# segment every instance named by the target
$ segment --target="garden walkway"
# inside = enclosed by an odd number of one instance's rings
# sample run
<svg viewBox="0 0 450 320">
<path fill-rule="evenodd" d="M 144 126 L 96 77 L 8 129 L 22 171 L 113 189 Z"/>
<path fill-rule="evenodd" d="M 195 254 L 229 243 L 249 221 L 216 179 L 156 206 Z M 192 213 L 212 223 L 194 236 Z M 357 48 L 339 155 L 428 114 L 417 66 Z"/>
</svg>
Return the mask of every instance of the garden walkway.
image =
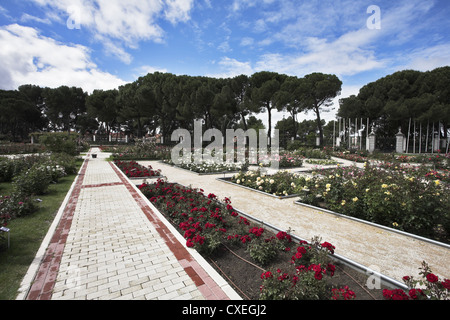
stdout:
<svg viewBox="0 0 450 320">
<path fill-rule="evenodd" d="M 23 281 L 18 299 L 188 299 L 240 299 L 231 287 L 194 251 L 185 247 L 184 240 L 139 192 L 135 186 L 143 181 L 130 181 L 113 165 L 105 160 L 110 154 L 98 152 L 98 159 L 87 158 L 36 257 Z M 335 245 L 337 254 L 377 271 L 400 282 L 403 275 L 417 275 L 422 262 L 427 261 L 434 272 L 441 277 L 450 278 L 450 249 L 373 226 L 295 204 L 295 198 L 278 199 L 217 180 L 225 175 L 200 175 L 170 166 L 157 161 L 138 161 L 144 166 L 150 165 L 155 169 L 161 169 L 163 174 L 169 181 L 204 189 L 206 193 L 214 193 L 220 198 L 228 197 L 236 209 L 284 230 L 288 230 L 307 241 L 316 235 Z M 345 165 L 352 163 L 344 161 Z"/>
<path fill-rule="evenodd" d="M 98 158 L 87 156 L 77 178 L 67 196 L 22 283 L 17 299 L 39 300 L 62 299 L 93 299 L 110 300 L 114 299 L 207 300 L 217 300 L 240 299 L 226 281 L 215 272 L 194 250 L 185 248 L 183 240 L 142 195 L 129 179 L 110 162 L 105 161 L 109 154 L 102 153 L 97 149 Z"/>
</svg>

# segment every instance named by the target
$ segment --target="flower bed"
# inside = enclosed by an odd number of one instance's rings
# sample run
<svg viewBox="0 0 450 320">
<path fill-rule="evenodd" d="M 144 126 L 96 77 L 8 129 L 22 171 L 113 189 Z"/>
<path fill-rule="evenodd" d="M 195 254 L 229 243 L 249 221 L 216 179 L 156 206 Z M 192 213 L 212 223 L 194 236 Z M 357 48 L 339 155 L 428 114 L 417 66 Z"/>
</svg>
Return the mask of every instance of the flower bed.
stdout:
<svg viewBox="0 0 450 320">
<path fill-rule="evenodd" d="M 141 178 L 160 177 L 161 175 L 161 170 L 153 170 L 151 166 L 145 167 L 141 165 L 135 161 L 131 160 L 129 161 L 115 160 L 114 163 L 118 168 L 124 172 L 127 177 L 132 178 Z"/>
<path fill-rule="evenodd" d="M 323 149 L 311 148 L 299 148 L 291 152 L 294 155 L 301 156 L 305 158 L 314 159 L 330 159 L 330 154 L 332 153 L 332 149 L 330 148 L 324 147 Z"/>
<path fill-rule="evenodd" d="M 112 157 L 116 160 L 159 160 L 166 159 L 170 158 L 171 148 L 167 146 L 157 144 L 153 142 L 137 142 L 136 144 L 129 146 L 100 146 L 101 150 L 105 152 L 109 152 L 113 154 Z"/>
<path fill-rule="evenodd" d="M 326 159 L 308 159 L 307 158 L 306 163 L 314 165 L 322 165 L 320 166 L 329 165 L 334 165 L 338 164 L 338 162 L 334 160 Z"/>
<path fill-rule="evenodd" d="M 240 292 L 244 299 L 289 300 L 313 300 L 394 299 L 405 296 L 403 289 L 383 286 L 369 290 L 364 288 L 366 279 L 354 270 L 333 259 L 335 246 L 315 236 L 310 242 L 302 241 L 294 241 L 289 232 L 277 231 L 273 232 L 237 213 L 227 197 L 221 201 L 213 194 L 207 194 L 201 189 L 193 189 L 159 179 L 154 184 L 140 184 L 139 189 L 155 206 L 180 232 L 186 240 L 186 245 L 197 250 L 208 259 L 216 270 L 224 275 L 235 289 Z M 423 276 L 428 281 L 424 290 L 417 287 L 421 283 L 406 275 L 403 279 L 409 289 L 407 299 L 449 299 L 450 279 L 441 279 L 435 276 L 424 262 Z M 350 280 L 354 288 L 348 286 Z"/>
<path fill-rule="evenodd" d="M 70 173 L 71 175 L 76 169 L 76 162 L 75 158 L 66 154 L 53 154 L 49 155 L 39 155 L 25 156 L 13 159 L 0 157 L 0 182 L 12 185 L 8 194 L 2 193 L 0 196 L 0 226 L 6 226 L 10 220 L 28 215 L 36 212 L 38 208 L 34 197 L 40 195 L 47 193 L 50 184 L 58 182 L 60 178 Z M 0 236 L 4 236 L 1 232 Z"/>
<path fill-rule="evenodd" d="M 359 154 L 346 152 L 335 152 L 333 155 L 333 156 L 351 161 L 362 163 L 368 161 L 368 157 Z"/>
<path fill-rule="evenodd" d="M 228 173 L 232 172 L 245 171 L 248 167 L 248 163 L 229 163 L 225 162 L 223 163 L 219 163 L 204 161 L 199 164 L 193 162 L 193 161 L 178 164 L 174 164 L 172 160 L 163 160 L 163 164 L 164 163 L 178 167 L 184 169 L 200 174 L 205 174 Z"/>
<path fill-rule="evenodd" d="M 303 166 L 304 156 L 295 154 L 296 153 L 282 153 L 277 157 L 278 165 L 279 168 L 292 168 L 301 167 Z M 260 164 L 260 166 L 267 167 L 271 166 L 272 158 L 272 156 L 270 156 L 263 158 L 259 158 Z"/>
<path fill-rule="evenodd" d="M 32 198 L 29 196 L 17 193 L 13 193 L 12 195 L 0 195 L 0 226 L 7 226 L 8 222 L 13 219 L 31 214 L 37 210 L 37 206 Z"/>
<path fill-rule="evenodd" d="M 256 170 L 254 171 L 240 172 L 232 176 L 229 181 L 238 185 L 256 190 L 271 195 L 278 197 L 289 197 L 298 195 L 300 191 L 299 187 L 305 185 L 307 177 L 294 173 L 290 173 L 286 171 L 279 171 L 272 175 L 267 175 L 260 170 Z M 219 180 L 225 180 L 224 178 Z"/>
<path fill-rule="evenodd" d="M 335 212 L 400 230 L 446 243 L 450 243 L 450 185 L 431 176 L 423 175 L 423 171 L 409 170 L 388 170 L 372 165 L 366 165 L 364 169 L 353 167 L 330 169 L 320 171 L 303 186 L 303 191 L 300 197 L 300 202 L 328 209 Z"/>
<path fill-rule="evenodd" d="M 0 143 L 0 154 L 12 154 L 14 155 L 19 154 L 23 154 L 40 153 L 45 152 L 45 148 L 43 145 L 37 144 L 14 143 Z"/>
<path fill-rule="evenodd" d="M 355 294 L 346 284 L 330 281 L 338 270 L 330 258 L 334 252 L 334 246 L 317 238 L 309 242 L 304 241 L 294 242 L 288 232 L 281 232 L 273 233 L 257 224 L 252 222 L 236 212 L 227 197 L 220 202 L 214 194 L 205 194 L 202 189 L 193 189 L 159 179 L 154 184 L 143 184 L 138 187 L 141 191 L 180 232 L 186 240 L 186 245 L 197 250 L 203 255 L 218 263 L 224 263 L 228 266 L 221 265 L 220 271 L 231 268 L 240 273 L 238 288 L 248 279 L 253 279 L 252 288 L 259 287 L 258 292 L 243 292 L 244 297 L 252 299 L 355 299 Z M 236 269 L 236 265 L 243 262 L 252 272 L 243 272 L 242 268 Z M 241 254 L 246 253 L 245 258 L 234 259 L 237 251 Z M 221 259 L 225 253 L 230 253 L 226 259 Z M 253 275 L 257 274 L 257 282 Z"/>
</svg>

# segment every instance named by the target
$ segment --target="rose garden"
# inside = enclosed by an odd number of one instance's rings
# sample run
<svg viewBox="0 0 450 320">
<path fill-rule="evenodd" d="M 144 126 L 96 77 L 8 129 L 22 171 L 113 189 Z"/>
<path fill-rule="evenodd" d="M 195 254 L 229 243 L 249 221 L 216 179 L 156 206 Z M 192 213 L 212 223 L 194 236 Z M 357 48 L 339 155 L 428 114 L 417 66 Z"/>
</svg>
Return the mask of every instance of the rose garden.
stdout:
<svg viewBox="0 0 450 320">
<path fill-rule="evenodd" d="M 413 109 L 407 116 L 394 113 L 397 106 L 388 93 L 376 97 L 387 106 L 381 111 L 370 107 L 379 91 L 386 90 L 388 77 L 376 85 L 365 87 L 360 96 L 343 99 L 337 119 L 326 124 L 320 118 L 318 100 L 330 102 L 340 88 L 340 81 L 326 75 L 314 74 L 297 83 L 298 79 L 261 72 L 250 79 L 228 79 L 235 87 L 240 80 L 252 84 L 254 90 L 237 103 L 240 90 L 232 94 L 231 89 L 217 79 L 193 79 L 154 73 L 112 92 L 97 92 L 84 98 L 89 112 L 79 111 L 78 118 L 62 109 L 59 117 L 50 120 L 53 129 L 26 133 L 28 128 L 2 123 L 8 135 L 0 145 L 0 258 L 2 299 L 14 299 L 18 285 L 82 164 L 94 147 L 107 154 L 112 165 L 123 173 L 183 237 L 186 248 L 197 251 L 224 277 L 244 300 L 448 300 L 450 296 L 450 276 L 448 268 L 439 274 L 433 268 L 434 261 L 425 261 L 416 265 L 417 275 L 406 274 L 400 279 L 391 279 L 359 266 L 354 268 L 351 259 L 344 259 L 353 252 L 335 254 L 340 248 L 330 240 L 322 237 L 320 227 L 309 227 L 314 236 L 305 239 L 296 229 L 283 229 L 272 221 L 261 221 L 234 204 L 245 200 L 256 211 L 277 211 L 276 204 L 289 203 L 297 208 L 308 208 L 317 213 L 316 220 L 323 216 L 352 221 L 376 228 L 377 232 L 404 235 L 421 243 L 430 243 L 446 250 L 442 258 L 447 265 L 450 246 L 450 173 L 449 132 L 445 115 L 431 116 L 429 110 L 418 111 L 417 97 L 403 95 Z M 269 152 L 260 146 L 255 150 L 245 145 L 242 158 L 228 158 L 219 151 L 238 152 L 233 147 L 216 144 L 210 149 L 206 138 L 195 147 L 182 150 L 183 161 L 175 161 L 173 151 L 178 138 L 170 140 L 170 133 L 183 126 L 192 133 L 192 120 L 202 119 L 206 129 L 223 133 L 230 127 L 265 131 L 255 117 L 240 122 L 249 114 L 262 112 L 261 106 L 291 112 L 291 116 L 278 122 L 273 136 L 270 121 L 268 137 L 279 142 L 279 150 L 268 142 Z M 289 82 L 312 92 L 313 83 L 326 81 L 332 92 L 314 93 L 323 97 L 298 96 L 287 90 Z M 293 107 L 303 98 L 317 116 L 317 121 L 300 123 L 294 120 L 301 110 Z M 264 83 L 278 81 L 278 89 L 265 101 Z M 425 74 L 417 73 L 413 78 L 425 88 L 434 88 Z M 215 187 L 233 191 L 234 196 L 219 196 L 208 188 L 212 182 Z M 209 184 L 193 186 L 188 180 L 192 177 L 208 177 Z M 52 90 L 47 88 L 41 92 L 52 109 Z M 380 276 L 384 280 L 376 287 L 369 287 L 369 280 Z M 244 191 L 259 195 L 264 201 L 253 201 Z M 390 76 L 402 79 L 412 76 L 406 71 Z M 286 213 L 279 210 L 276 221 L 283 220 Z M 368 248 L 370 244 L 358 242 L 358 248 Z M 5 142 L 22 138 L 26 143 Z M 192 90 L 191 94 L 181 95 L 182 90 Z M 96 119 L 92 129 L 88 118 Z M 207 160 L 199 162 L 196 154 Z M 22 87 L 23 95 L 28 87 Z"/>
<path fill-rule="evenodd" d="M 435 154 L 441 161 L 427 161 L 425 155 L 393 156 L 389 161 L 376 159 L 369 154 L 359 155 L 360 164 L 344 165 L 340 162 L 350 155 L 318 148 L 311 150 L 299 149 L 293 152 L 281 152 L 278 159 L 281 168 L 271 174 L 262 163 L 256 165 L 242 164 L 242 169 L 235 166 L 218 166 L 213 163 L 191 164 L 187 166 L 181 163 L 178 168 L 200 174 L 218 174 L 217 182 L 233 184 L 237 188 L 245 188 L 281 199 L 292 199 L 299 205 L 307 205 L 325 209 L 343 215 L 371 222 L 384 227 L 440 242 L 449 245 L 449 197 L 448 154 Z M 228 259 L 238 251 L 241 255 L 240 259 L 251 265 L 257 265 L 253 271 L 261 277 L 257 280 L 258 293 L 253 295 L 243 292 L 243 296 L 252 299 L 359 299 L 348 283 L 332 284 L 334 273 L 341 271 L 333 263 L 334 246 L 323 239 L 315 238 L 308 241 L 302 240 L 294 241 L 288 230 L 269 230 L 239 212 L 238 208 L 234 208 L 229 198 L 219 199 L 213 194 L 201 189 L 193 188 L 160 178 L 139 185 L 140 190 L 178 229 L 186 240 L 186 245 L 197 250 L 210 259 L 217 258 L 226 250 Z M 424 278 L 419 280 L 406 274 L 404 280 L 409 289 L 386 287 L 380 290 L 378 298 L 391 299 L 448 299 L 449 279 L 435 277 L 426 260 L 419 267 Z M 173 165 L 169 159 L 163 157 L 169 153 L 162 152 L 159 157 L 141 157 L 140 161 L 155 160 Z M 113 152 L 115 158 L 120 159 L 124 149 L 104 147 L 105 151 Z M 233 274 L 236 283 L 246 283 L 238 275 Z M 127 148 L 127 158 L 132 152 L 132 148 Z M 363 299 L 374 298 L 370 293 Z M 227 179 L 220 176 L 228 172 Z M 306 151 L 311 158 L 305 158 Z"/>
</svg>

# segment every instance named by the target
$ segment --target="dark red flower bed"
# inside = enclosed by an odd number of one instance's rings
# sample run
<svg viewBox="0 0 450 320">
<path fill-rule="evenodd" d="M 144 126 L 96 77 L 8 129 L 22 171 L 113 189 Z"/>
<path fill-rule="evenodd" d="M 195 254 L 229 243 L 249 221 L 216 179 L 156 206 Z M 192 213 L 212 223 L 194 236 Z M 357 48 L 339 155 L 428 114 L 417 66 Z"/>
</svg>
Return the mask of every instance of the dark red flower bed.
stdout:
<svg viewBox="0 0 450 320">
<path fill-rule="evenodd" d="M 235 211 L 227 197 L 221 201 L 213 194 L 205 194 L 202 189 L 193 189 L 159 179 L 155 183 L 139 185 L 139 189 L 168 219 L 186 239 L 186 246 L 196 248 L 218 272 L 222 274 L 244 299 L 354 299 L 383 299 L 382 288 L 368 291 L 365 287 L 367 276 L 329 258 L 334 252 L 334 246 L 319 239 L 310 243 L 293 241 L 288 232 L 273 232 L 249 220 Z"/>
<path fill-rule="evenodd" d="M 129 161 L 115 160 L 114 162 L 117 167 L 124 172 L 126 176 L 131 178 L 142 177 L 152 177 L 161 176 L 160 170 L 153 170 L 152 166 L 145 167 L 141 165 L 135 161 Z"/>
</svg>

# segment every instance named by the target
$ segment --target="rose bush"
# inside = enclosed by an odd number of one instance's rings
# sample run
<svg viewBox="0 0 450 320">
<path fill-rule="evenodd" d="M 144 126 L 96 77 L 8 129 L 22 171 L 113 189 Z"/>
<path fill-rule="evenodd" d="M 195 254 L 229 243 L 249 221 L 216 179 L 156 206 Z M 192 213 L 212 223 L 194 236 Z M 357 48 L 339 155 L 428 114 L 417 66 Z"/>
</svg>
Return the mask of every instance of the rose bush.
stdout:
<svg viewBox="0 0 450 320">
<path fill-rule="evenodd" d="M 263 157 L 258 157 L 259 165 L 261 166 L 268 167 L 272 165 L 272 161 L 275 159 L 278 163 L 278 167 L 281 168 L 287 168 L 302 167 L 305 156 L 293 153 L 282 152 L 275 158 L 274 156 L 270 155 Z"/>
<path fill-rule="evenodd" d="M 390 290 L 386 289 L 383 290 L 383 296 L 389 300 L 450 300 L 450 279 L 441 279 L 433 273 L 427 262 L 423 261 L 419 273 L 422 277 L 422 279 L 418 280 L 411 276 L 404 276 L 403 280 L 410 290 L 406 292 L 401 289 Z"/>
<path fill-rule="evenodd" d="M 252 170 L 245 172 L 239 172 L 231 177 L 231 182 L 276 196 L 285 196 L 298 194 L 299 190 L 299 186 L 304 186 L 307 178 L 301 175 L 281 170 L 272 175 L 268 175 L 260 169 L 256 170 Z"/>
<path fill-rule="evenodd" d="M 72 174 L 77 172 L 76 157 L 65 154 L 54 153 L 50 155 L 39 155 L 25 156 L 13 159 L 5 158 L 0 158 L 0 182 L 7 183 L 12 183 L 12 188 L 9 194 L 0 195 L 0 225 L 6 225 L 9 220 L 21 217 L 35 212 L 38 208 L 32 196 L 37 195 L 41 195 L 47 192 L 49 186 L 52 182 L 57 183 L 61 177 L 65 176 L 68 172 Z"/>
<path fill-rule="evenodd" d="M 364 170 L 356 167 L 339 167 L 335 169 L 317 171 L 315 176 L 307 182 L 303 188 L 303 192 L 300 197 L 301 202 L 330 209 L 335 212 L 351 216 L 408 232 L 442 241 L 447 241 L 450 234 L 449 218 L 450 212 L 450 187 L 446 182 L 423 175 L 423 171 L 417 170 L 387 170 L 383 167 L 366 164 Z"/>
<path fill-rule="evenodd" d="M 37 210 L 37 207 L 34 201 L 29 197 L 25 195 L 15 193 L 9 196 L 1 195 L 0 198 L 0 224 L 5 226 L 8 221 L 12 219 L 31 214 Z"/>
<path fill-rule="evenodd" d="M 101 150 L 105 152 L 110 152 L 114 155 L 111 156 L 116 160 L 158 160 L 169 159 L 171 155 L 171 149 L 170 147 L 157 144 L 154 142 L 146 141 L 148 142 L 138 141 L 134 145 L 120 146 L 101 146 Z"/>
<path fill-rule="evenodd" d="M 141 165 L 135 161 L 132 160 L 128 161 L 119 160 L 115 160 L 114 163 L 120 170 L 124 172 L 126 176 L 131 178 L 136 177 L 149 177 L 160 176 L 161 174 L 161 170 L 153 170 L 152 166 L 145 167 Z"/>
<path fill-rule="evenodd" d="M 241 163 L 237 162 L 229 163 L 225 162 L 221 163 L 216 163 L 212 161 L 202 161 L 202 163 L 195 163 L 192 158 L 192 161 L 179 163 L 180 164 L 175 164 L 170 160 L 163 160 L 163 162 L 172 165 L 188 170 L 198 173 L 214 173 L 229 172 L 244 171 L 248 169 L 248 162 Z"/>
<path fill-rule="evenodd" d="M 51 182 L 53 181 L 52 168 L 48 166 L 37 163 L 27 170 L 21 173 L 13 178 L 13 184 L 14 192 L 21 194 L 28 195 L 41 195 L 46 193 Z"/>
<path fill-rule="evenodd" d="M 159 179 L 154 184 L 143 184 L 138 187 L 144 195 L 168 217 L 171 222 L 179 228 L 184 236 L 188 247 L 192 247 L 205 254 L 211 254 L 218 248 L 223 240 L 234 242 L 246 243 L 252 239 L 255 235 L 249 231 L 249 221 L 235 212 L 230 204 L 230 200 L 226 198 L 223 202 L 219 201 L 214 194 L 204 194 L 202 189 L 196 189 L 188 188 Z"/>
<path fill-rule="evenodd" d="M 292 257 L 291 269 L 283 273 L 280 269 L 264 272 L 261 276 L 262 282 L 260 299 L 331 299 L 339 294 L 348 299 L 353 298 L 352 291 L 347 288 L 333 288 L 324 279 L 333 276 L 335 271 L 335 266 L 331 263 L 328 255 L 334 253 L 334 246 L 327 242 L 321 242 L 319 238 L 314 238 L 310 244 L 306 242 L 294 243 L 288 232 L 279 231 L 275 236 L 260 226 L 252 224 L 249 220 L 237 213 L 232 206 L 229 198 L 225 198 L 221 201 L 213 194 L 207 194 L 201 189 L 188 188 L 177 184 L 158 179 L 154 184 L 143 184 L 138 187 L 144 195 L 175 225 L 186 240 L 186 245 L 195 249 L 206 256 L 210 256 L 222 245 L 244 246 L 249 252 L 254 261 L 263 265 L 275 259 L 280 254 L 286 254 Z"/>
<path fill-rule="evenodd" d="M 334 246 L 327 242 L 321 243 L 320 239 L 316 237 L 309 242 L 303 241 L 293 250 L 291 267 L 287 272 L 280 269 L 266 271 L 261 274 L 262 284 L 260 288 L 261 292 L 260 295 L 261 299 L 278 300 L 320 300 L 337 299 L 342 296 L 345 300 L 355 299 L 356 295 L 348 287 L 338 288 L 330 287 L 325 280 L 326 277 L 333 277 L 335 271 L 335 267 L 331 262 L 329 255 L 334 253 Z"/>
</svg>

